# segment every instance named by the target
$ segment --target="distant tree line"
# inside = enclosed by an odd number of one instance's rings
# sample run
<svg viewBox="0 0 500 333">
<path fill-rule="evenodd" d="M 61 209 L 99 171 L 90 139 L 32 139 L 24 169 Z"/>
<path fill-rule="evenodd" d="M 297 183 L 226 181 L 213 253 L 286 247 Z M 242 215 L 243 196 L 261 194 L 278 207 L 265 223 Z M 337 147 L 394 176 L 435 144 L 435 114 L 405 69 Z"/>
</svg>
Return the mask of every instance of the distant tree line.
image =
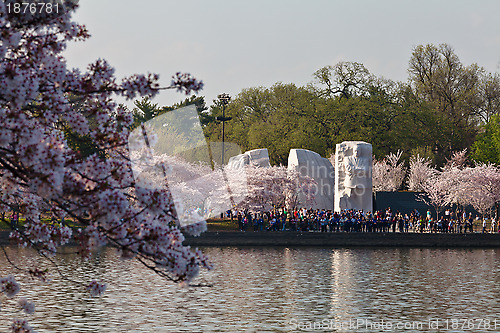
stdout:
<svg viewBox="0 0 500 333">
<path fill-rule="evenodd" d="M 291 83 L 277 83 L 270 87 L 255 87 L 242 90 L 238 95 L 233 97 L 225 112 L 232 119 L 225 125 L 225 141 L 237 143 L 243 151 L 259 148 L 268 148 L 272 165 L 286 165 L 290 148 L 300 148 L 312 150 L 323 156 L 329 156 L 335 152 L 335 144 L 350 140 L 362 140 L 372 144 L 375 157 L 380 159 L 392 152 L 402 151 L 402 160 L 409 161 L 409 156 L 418 155 L 430 159 L 433 165 L 441 166 L 457 151 L 468 149 L 474 161 L 500 163 L 500 73 L 489 73 L 477 64 L 467 65 L 462 64 L 452 47 L 446 44 L 437 45 L 430 44 L 414 47 L 409 63 L 407 82 L 398 82 L 375 76 L 362 64 L 354 62 L 340 62 L 336 65 L 323 67 L 315 72 L 311 83 L 301 87 Z M 215 119 L 222 114 L 222 105 L 216 100 L 210 108 L 206 107 L 203 97 L 192 97 L 179 105 L 161 108 L 144 100 L 136 103 L 134 114 L 137 122 L 144 121 L 141 116 L 169 111 L 173 108 L 195 103 L 201 119 L 204 133 L 209 141 L 222 141 L 222 124 Z"/>
</svg>

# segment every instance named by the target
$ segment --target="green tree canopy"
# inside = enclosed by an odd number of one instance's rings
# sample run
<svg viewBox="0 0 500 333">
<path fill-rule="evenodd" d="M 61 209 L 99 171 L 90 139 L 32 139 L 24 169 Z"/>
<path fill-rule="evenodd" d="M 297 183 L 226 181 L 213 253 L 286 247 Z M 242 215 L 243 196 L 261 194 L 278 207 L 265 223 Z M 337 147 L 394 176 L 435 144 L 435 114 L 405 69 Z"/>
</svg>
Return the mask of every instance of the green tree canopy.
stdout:
<svg viewBox="0 0 500 333">
<path fill-rule="evenodd" d="M 471 157 L 476 161 L 486 163 L 494 163 L 500 166 L 500 115 L 493 115 L 488 123 L 483 126 L 483 131 L 478 135 L 476 140 L 472 146 L 472 152 Z"/>
</svg>

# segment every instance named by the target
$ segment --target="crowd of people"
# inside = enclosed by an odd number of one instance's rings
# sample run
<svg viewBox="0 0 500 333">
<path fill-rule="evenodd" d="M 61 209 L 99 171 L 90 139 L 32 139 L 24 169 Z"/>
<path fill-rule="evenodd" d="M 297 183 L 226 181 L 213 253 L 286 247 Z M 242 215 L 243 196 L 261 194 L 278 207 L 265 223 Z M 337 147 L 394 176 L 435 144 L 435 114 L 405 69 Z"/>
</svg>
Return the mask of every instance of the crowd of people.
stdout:
<svg viewBox="0 0 500 333">
<path fill-rule="evenodd" d="M 403 214 L 398 211 L 393 212 L 390 208 L 373 212 L 364 212 L 360 210 L 344 210 L 340 212 L 334 212 L 330 210 L 297 209 L 288 211 L 284 208 L 271 211 L 254 213 L 247 211 L 227 210 L 226 217 L 237 219 L 239 230 L 244 231 L 306 231 L 329 232 L 400 232 L 405 233 L 409 232 L 432 233 L 440 232 L 449 233 L 461 233 L 474 232 L 474 226 L 475 216 L 471 213 L 447 210 L 437 219 L 428 211 L 422 215 L 418 210 L 414 210 L 409 214 Z M 487 225 L 486 219 L 482 221 L 482 232 L 500 232 L 495 218 L 493 216 Z"/>
<path fill-rule="evenodd" d="M 431 233 L 441 232 L 448 233 L 463 233 L 479 231 L 483 233 L 500 233 L 500 226 L 495 217 L 484 219 L 480 223 L 476 223 L 479 228 L 474 228 L 474 222 L 477 218 L 471 212 L 446 210 L 436 219 L 429 209 L 424 215 L 415 209 L 409 214 L 403 214 L 398 211 L 393 212 L 390 207 L 389 209 L 366 213 L 361 210 L 344 210 L 340 212 L 334 212 L 330 210 L 318 209 L 314 210 L 305 208 L 290 210 L 282 208 L 264 212 L 251 212 L 247 210 L 229 210 L 225 213 L 226 217 L 237 220 L 239 230 L 244 231 L 306 231 L 329 232 L 397 232 L 406 233 L 410 232 Z M 18 212 L 13 212 L 10 218 L 12 228 L 18 227 L 19 219 Z M 54 224 L 58 221 L 53 217 L 50 224 Z"/>
</svg>

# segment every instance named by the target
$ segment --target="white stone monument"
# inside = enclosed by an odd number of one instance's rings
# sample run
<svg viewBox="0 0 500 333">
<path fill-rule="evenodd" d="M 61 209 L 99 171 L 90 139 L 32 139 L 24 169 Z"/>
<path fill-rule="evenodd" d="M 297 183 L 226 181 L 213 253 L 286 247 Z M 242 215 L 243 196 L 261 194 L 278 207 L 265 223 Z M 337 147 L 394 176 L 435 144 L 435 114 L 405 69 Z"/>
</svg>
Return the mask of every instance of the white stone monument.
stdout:
<svg viewBox="0 0 500 333">
<path fill-rule="evenodd" d="M 260 167 L 270 167 L 268 151 L 265 147 L 264 149 L 257 149 L 248 151 L 242 154 L 237 155 L 230 158 L 228 162 L 228 168 L 238 169 L 243 167 L 247 165 L 252 165 Z"/>
<path fill-rule="evenodd" d="M 332 164 L 328 159 L 321 157 L 318 153 L 303 149 L 291 149 L 288 160 L 288 170 L 298 170 L 301 176 L 308 176 L 314 179 L 317 183 L 315 190 L 315 201 L 311 208 L 305 205 L 306 199 L 303 194 L 298 196 L 299 207 L 319 209 L 333 210 L 334 192 L 334 170 Z"/>
<path fill-rule="evenodd" d="M 363 210 L 365 213 L 373 210 L 372 195 L 372 145 L 368 143 L 360 141 L 347 141 L 336 145 L 335 170 L 335 211 L 338 212 L 345 209 Z"/>
</svg>

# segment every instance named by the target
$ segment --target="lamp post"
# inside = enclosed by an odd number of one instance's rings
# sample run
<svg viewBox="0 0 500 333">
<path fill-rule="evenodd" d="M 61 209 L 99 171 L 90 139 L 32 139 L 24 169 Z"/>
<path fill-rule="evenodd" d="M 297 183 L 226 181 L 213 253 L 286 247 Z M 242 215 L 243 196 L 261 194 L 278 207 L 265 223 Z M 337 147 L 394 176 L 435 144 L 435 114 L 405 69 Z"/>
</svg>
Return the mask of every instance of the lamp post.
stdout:
<svg viewBox="0 0 500 333">
<path fill-rule="evenodd" d="M 225 110 L 231 98 L 227 93 L 222 93 L 218 95 L 218 99 L 219 99 L 222 105 L 222 110 L 223 112 L 222 117 L 216 117 L 216 119 L 222 122 L 222 158 L 221 163 L 223 167 L 224 164 L 224 153 L 225 149 L 224 145 L 225 131 L 225 122 L 230 120 L 233 118 L 229 117 L 225 117 Z"/>
</svg>

